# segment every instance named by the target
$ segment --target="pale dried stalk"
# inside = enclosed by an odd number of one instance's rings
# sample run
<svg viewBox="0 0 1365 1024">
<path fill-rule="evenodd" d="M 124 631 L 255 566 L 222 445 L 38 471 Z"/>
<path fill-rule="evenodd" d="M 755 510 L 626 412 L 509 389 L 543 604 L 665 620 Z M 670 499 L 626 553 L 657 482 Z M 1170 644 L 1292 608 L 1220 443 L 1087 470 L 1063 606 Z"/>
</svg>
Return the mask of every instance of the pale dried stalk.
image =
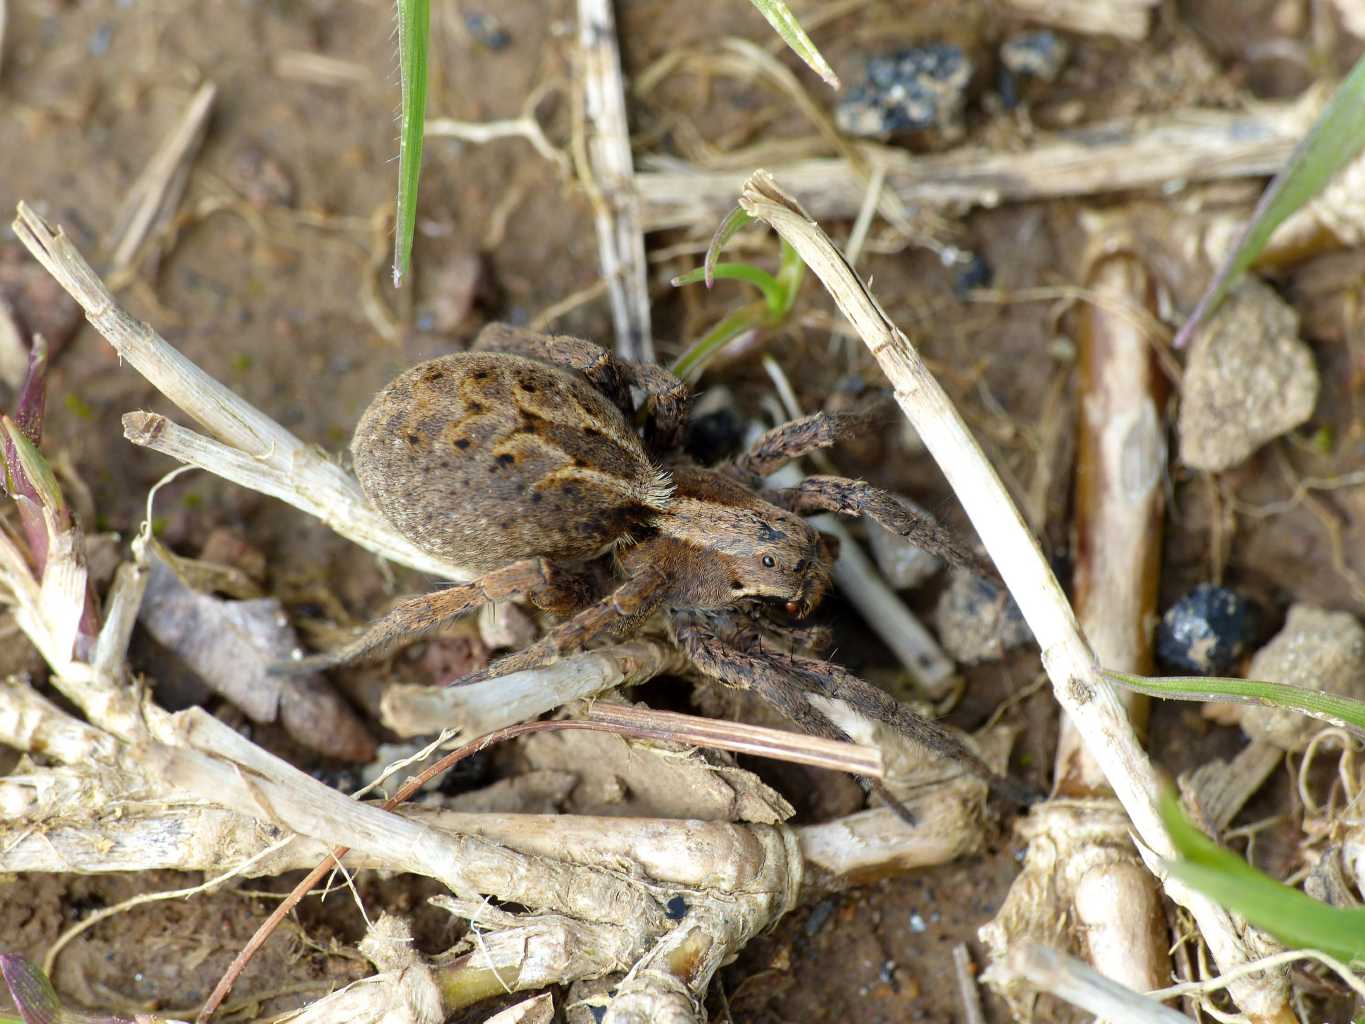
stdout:
<svg viewBox="0 0 1365 1024">
<path fill-rule="evenodd" d="M 519 672 L 467 686 L 448 687 L 399 684 L 388 689 L 381 700 L 380 715 L 384 725 L 401 736 L 420 736 L 447 729 L 468 737 L 482 735 L 516 722 L 528 720 L 575 700 L 591 698 L 616 687 L 636 685 L 657 675 L 682 670 L 685 661 L 675 646 L 652 640 L 636 640 L 563 658 L 541 669 Z"/>
<path fill-rule="evenodd" d="M 901 150 L 862 146 L 869 162 L 885 164 L 884 190 L 909 206 L 994 207 L 1001 203 L 1167 187 L 1173 182 L 1194 182 L 1273 174 L 1284 164 L 1322 106 L 1323 92 L 1314 90 L 1290 104 L 1262 105 L 1247 113 L 1195 109 L 1104 124 L 1044 138 L 1025 151 L 1009 153 L 966 146 L 941 155 L 914 154 Z M 657 160 L 658 167 L 635 175 L 645 231 L 685 227 L 709 234 L 731 209 L 734 197 L 745 183 L 744 171 L 703 171 Z M 852 220 L 864 205 L 867 183 L 847 159 L 807 159 L 778 167 L 775 174 L 813 217 L 825 220 Z"/>
<path fill-rule="evenodd" d="M 1078 466 L 1076 477 L 1077 562 L 1073 595 L 1079 623 L 1099 662 L 1118 671 L 1148 674 L 1151 670 L 1162 530 L 1166 446 L 1161 414 L 1166 386 L 1148 332 L 1122 310 L 1156 306 L 1155 282 L 1131 255 L 1101 255 L 1088 276 L 1094 300 L 1080 311 L 1080 408 Z M 1030 903 L 1014 908 L 1014 889 L 996 922 L 1007 935 L 994 937 L 993 950 L 1015 945 L 1018 935 L 1007 921 L 1029 930 L 1030 923 L 1074 912 L 1088 959 L 1102 974 L 1136 991 L 1158 988 L 1170 976 L 1169 941 L 1156 880 L 1145 868 L 1128 838 L 1128 822 L 1115 820 L 1113 830 L 1080 843 L 1066 816 L 1045 817 L 1062 831 L 1032 839 L 1066 851 L 1068 887 L 1055 891 L 1061 905 L 1041 906 Z M 1091 801 L 1113 799 L 1113 793 L 1072 718 L 1063 715 L 1054 772 L 1054 793 L 1060 797 Z M 1107 249 L 1120 247 L 1124 237 L 1106 221 L 1088 226 L 1092 237 Z M 1132 722 L 1145 724 L 1147 698 L 1130 693 L 1120 695 Z M 1079 863 L 1090 866 L 1083 874 L 1074 869 Z M 1026 856 L 1025 875 L 1035 861 Z"/>
<path fill-rule="evenodd" d="M 206 82 L 197 91 L 178 121 L 129 191 L 118 217 L 108 272 L 112 279 L 121 279 L 132 265 L 139 249 L 159 222 L 163 222 L 173 214 L 187 183 L 190 164 L 203 138 L 216 93 L 214 83 Z"/>
<path fill-rule="evenodd" d="M 26 247 L 83 308 L 89 321 L 120 355 L 172 402 L 214 436 L 212 440 L 172 425 L 162 417 L 147 415 L 130 426 L 149 442 L 164 438 L 165 449 L 186 461 L 216 471 L 221 464 L 228 478 L 247 475 L 247 466 L 255 465 L 257 480 L 276 483 L 280 498 L 325 521 L 332 529 L 379 555 L 440 577 L 470 579 L 468 571 L 422 552 L 395 531 L 369 506 L 355 481 L 314 447 L 308 445 L 200 369 L 144 323 L 136 320 L 119 307 L 112 294 L 60 229 L 54 230 L 26 204 L 20 203 L 13 229 Z"/>
<path fill-rule="evenodd" d="M 617 354 L 632 361 L 653 362 L 655 358 L 651 332 L 647 269 L 639 198 L 636 192 L 623 80 L 611 0 L 578 0 L 578 40 L 583 62 L 582 81 L 586 117 L 592 129 L 586 142 L 589 169 L 592 180 L 589 191 L 593 204 L 602 274 L 607 283 L 615 329 Z"/>
<path fill-rule="evenodd" d="M 1159 785 L 1151 764 L 1136 737 L 1115 688 L 1105 679 L 1041 550 L 1001 482 L 948 397 L 905 336 L 888 317 L 824 232 L 765 172 L 757 172 L 746 185 L 739 201 L 747 213 L 770 224 L 798 253 L 819 278 L 865 343 L 894 388 L 896 399 L 939 466 L 971 520 L 1035 636 L 1058 701 L 1077 724 L 1143 842 L 1158 856 L 1175 856 L 1157 810 Z M 1226 911 L 1174 879 L 1164 879 L 1168 895 L 1192 912 L 1216 960 L 1226 969 L 1251 958 Z M 1233 996 L 1254 1020 L 1292 1022 L 1285 983 L 1279 978 L 1247 978 L 1238 987 Z"/>
<path fill-rule="evenodd" d="M 1003 0 L 1005 6 L 1026 19 L 1080 34 L 1107 35 L 1135 41 L 1145 38 L 1149 30 L 1151 12 L 1160 0 Z"/>
<path fill-rule="evenodd" d="M 847 742 L 738 722 L 718 721 L 634 706 L 603 703 L 590 708 L 587 720 L 626 727 L 633 736 L 782 760 L 879 779 L 885 777 L 881 750 L 875 746 Z"/>
<path fill-rule="evenodd" d="M 276 808 L 269 794 L 238 779 L 208 800 L 209 789 L 168 789 L 154 765 L 172 755 L 147 760 L 95 728 L 75 720 L 21 684 L 0 685 L 0 743 L 22 750 L 40 750 L 64 764 L 0 779 L 0 802 L 6 824 L 0 827 L 0 872 L 51 871 L 86 873 L 164 869 L 224 873 L 252 860 L 245 874 L 252 877 L 310 868 L 326 857 L 335 836 L 299 837 L 285 848 L 262 857 L 278 839 L 251 817 Z M 773 831 L 788 827 L 739 823 L 522 814 L 471 813 L 411 805 L 394 813 L 434 833 L 482 837 L 522 853 L 595 868 L 633 862 L 642 877 L 660 882 L 729 891 L 743 886 Z M 886 807 L 792 830 L 805 865 L 800 884 L 818 891 L 847 886 L 861 878 L 947 862 L 980 847 L 985 790 L 979 780 L 965 776 L 926 791 L 914 802 L 920 824 L 908 828 Z M 318 801 L 337 809 L 359 806 L 315 781 L 273 768 L 280 785 L 297 791 L 288 803 Z M 348 867 L 399 870 L 407 863 L 394 847 L 358 848 L 347 857 Z"/>
<path fill-rule="evenodd" d="M 1190 1024 L 1189 1018 L 1146 996 L 1133 991 L 1105 977 L 1079 961 L 1037 944 L 1024 944 L 1012 951 L 1005 972 L 994 966 L 988 973 L 1011 974 L 1025 979 L 1033 985 L 1102 1018 L 1133 1024 Z"/>
</svg>

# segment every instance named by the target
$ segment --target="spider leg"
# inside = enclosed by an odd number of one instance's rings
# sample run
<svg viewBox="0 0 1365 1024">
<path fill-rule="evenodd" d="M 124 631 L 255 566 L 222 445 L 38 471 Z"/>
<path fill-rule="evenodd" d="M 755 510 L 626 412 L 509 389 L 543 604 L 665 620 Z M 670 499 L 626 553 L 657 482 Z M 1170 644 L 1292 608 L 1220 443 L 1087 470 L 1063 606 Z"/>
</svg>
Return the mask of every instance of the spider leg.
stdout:
<svg viewBox="0 0 1365 1024">
<path fill-rule="evenodd" d="M 920 547 L 943 558 L 950 563 L 997 582 L 1002 582 L 995 568 L 957 540 L 948 530 L 888 492 L 861 481 L 841 477 L 816 475 L 808 477 L 797 487 L 765 490 L 761 495 L 765 500 L 799 514 L 830 512 L 870 518 L 891 531 L 907 538 Z"/>
<path fill-rule="evenodd" d="M 688 658 L 702 673 L 728 686 L 752 692 L 770 704 L 810 735 L 852 743 L 847 733 L 811 703 L 802 689 L 791 681 L 782 671 L 786 656 L 780 661 L 762 652 L 742 651 L 729 645 L 692 615 L 677 612 L 672 618 L 675 636 Z M 855 776 L 865 789 L 875 791 L 909 826 L 918 824 L 914 815 L 881 781 Z"/>
<path fill-rule="evenodd" d="M 356 639 L 332 651 L 295 660 L 276 662 L 269 667 L 272 674 L 291 674 L 313 672 L 337 667 L 405 640 L 413 640 L 443 625 L 468 611 L 486 603 L 524 596 L 539 607 L 553 611 L 567 611 L 581 604 L 584 585 L 580 579 L 556 568 L 544 558 L 534 558 L 516 562 L 471 581 L 398 602 L 386 615 L 372 623 Z"/>
<path fill-rule="evenodd" d="M 668 452 L 680 446 L 686 425 L 689 397 L 688 388 L 681 380 L 659 366 L 622 360 L 591 341 L 572 337 L 547 335 L 495 322 L 484 328 L 470 348 L 476 351 L 495 351 L 531 358 L 580 373 L 598 390 L 608 397 L 629 418 L 636 414 L 630 389 L 632 385 L 643 390 L 652 401 L 651 416 L 646 427 L 647 442 L 654 448 Z"/>
<path fill-rule="evenodd" d="M 551 630 L 537 642 L 521 650 L 498 659 L 484 670 L 461 677 L 447 685 L 468 685 L 520 671 L 536 668 L 557 659 L 566 653 L 582 649 L 601 634 L 622 631 L 637 623 L 654 609 L 665 593 L 665 576 L 650 567 L 630 577 L 610 593 Z"/>
<path fill-rule="evenodd" d="M 598 390 L 604 394 L 628 416 L 633 413 L 629 389 L 618 360 L 608 352 L 593 342 L 571 336 L 549 335 L 502 323 L 491 323 L 484 327 L 470 347 L 471 351 L 497 352 L 521 356 L 580 373 Z"/>
<path fill-rule="evenodd" d="M 617 360 L 622 374 L 628 383 L 643 390 L 647 396 L 649 413 L 645 426 L 645 439 L 650 448 L 657 452 L 672 452 L 681 448 L 686 430 L 691 396 L 686 384 L 661 366 L 645 363 Z"/>
<path fill-rule="evenodd" d="M 833 663 L 803 656 L 791 656 L 782 662 L 785 668 L 804 683 L 809 690 L 840 700 L 867 717 L 890 726 L 907 738 L 946 759 L 961 765 L 985 781 L 995 794 L 1017 804 L 1026 805 L 1037 802 L 1039 795 L 1017 781 L 998 774 L 958 738 L 936 723 L 924 718 L 883 691 Z"/>
<path fill-rule="evenodd" d="M 768 431 L 725 470 L 750 486 L 760 487 L 763 479 L 794 459 L 813 450 L 831 447 L 840 437 L 877 425 L 883 418 L 881 410 L 876 404 L 862 411 L 832 414 L 820 412 L 794 420 Z"/>
</svg>

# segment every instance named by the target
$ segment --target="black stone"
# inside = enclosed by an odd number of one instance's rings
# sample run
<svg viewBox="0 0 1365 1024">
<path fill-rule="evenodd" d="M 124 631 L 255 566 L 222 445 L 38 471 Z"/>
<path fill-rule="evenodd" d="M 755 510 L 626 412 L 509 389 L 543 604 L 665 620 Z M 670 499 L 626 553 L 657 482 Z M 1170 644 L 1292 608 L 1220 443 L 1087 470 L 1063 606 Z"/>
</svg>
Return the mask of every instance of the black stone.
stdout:
<svg viewBox="0 0 1365 1024">
<path fill-rule="evenodd" d="M 1201 583 L 1173 604 L 1164 614 L 1157 630 L 1157 660 L 1168 671 L 1202 675 L 1225 675 L 1254 640 L 1259 617 L 1256 605 L 1232 589 Z"/>
</svg>

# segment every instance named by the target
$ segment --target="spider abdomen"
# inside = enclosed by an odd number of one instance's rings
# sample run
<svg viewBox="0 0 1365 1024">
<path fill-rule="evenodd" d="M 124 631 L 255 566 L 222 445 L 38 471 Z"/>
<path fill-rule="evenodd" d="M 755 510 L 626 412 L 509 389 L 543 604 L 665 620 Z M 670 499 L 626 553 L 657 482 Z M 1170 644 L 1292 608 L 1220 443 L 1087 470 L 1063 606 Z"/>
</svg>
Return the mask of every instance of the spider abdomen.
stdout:
<svg viewBox="0 0 1365 1024">
<path fill-rule="evenodd" d="M 590 559 L 624 538 L 639 521 L 666 507 L 672 490 L 669 478 L 651 463 L 639 439 L 617 407 L 577 374 L 526 358 L 502 353 L 463 353 L 436 358 L 404 372 L 379 393 L 361 419 L 352 442 L 356 474 L 369 500 L 412 542 L 476 572 L 486 572 L 531 556 L 573 561 Z"/>
</svg>

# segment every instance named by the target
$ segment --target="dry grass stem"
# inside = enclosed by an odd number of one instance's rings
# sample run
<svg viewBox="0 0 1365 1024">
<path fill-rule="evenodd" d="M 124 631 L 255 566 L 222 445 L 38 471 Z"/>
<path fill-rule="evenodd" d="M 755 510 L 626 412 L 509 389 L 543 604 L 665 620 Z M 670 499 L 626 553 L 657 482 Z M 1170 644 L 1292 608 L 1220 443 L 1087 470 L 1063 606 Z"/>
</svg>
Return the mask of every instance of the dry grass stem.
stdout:
<svg viewBox="0 0 1365 1024">
<path fill-rule="evenodd" d="M 1192 182 L 1274 174 L 1288 158 L 1322 105 L 1322 92 L 1314 91 L 1291 104 L 1266 104 L 1246 113 L 1195 109 L 1087 127 L 1070 134 L 1045 135 L 1024 152 L 1002 152 L 967 146 L 939 155 L 912 154 L 903 150 L 862 146 L 868 165 L 885 164 L 883 202 L 888 195 L 907 205 L 990 207 L 1010 202 L 1169 187 L 1171 182 Z M 707 172 L 658 160 L 655 166 L 636 175 L 645 231 L 684 227 L 706 234 L 727 214 L 746 179 L 743 171 Z M 775 173 L 813 217 L 824 220 L 854 220 L 864 203 L 868 186 L 864 175 L 846 159 L 808 159 L 777 167 Z"/>
<path fill-rule="evenodd" d="M 985 1017 L 971 954 L 965 943 L 959 943 L 954 947 L 952 952 L 960 999 L 963 1011 L 964 1024 L 985 1024 Z"/>
<path fill-rule="evenodd" d="M 324 86 L 350 88 L 367 83 L 373 78 L 369 69 L 359 63 L 308 51 L 287 50 L 279 53 L 273 62 L 273 72 L 281 78 Z"/>
<path fill-rule="evenodd" d="M 169 220 L 178 205 L 188 179 L 189 168 L 203 138 L 217 90 L 213 83 L 207 81 L 198 89 L 184 112 L 130 190 L 117 218 L 108 273 L 115 282 L 121 281 L 132 267 L 138 251 L 159 223 Z"/>
<path fill-rule="evenodd" d="M 578 37 L 582 62 L 584 114 L 592 129 L 586 141 L 588 167 L 579 169 L 591 179 L 589 191 L 593 203 L 602 275 L 607 283 L 616 335 L 616 354 L 634 361 L 653 362 L 655 358 L 651 329 L 649 292 L 640 201 L 635 189 L 634 171 L 615 21 L 610 0 L 578 0 Z"/>
<path fill-rule="evenodd" d="M 514 673 L 468 686 L 452 687 L 401 685 L 390 687 L 382 698 L 380 712 L 382 724 L 402 736 L 422 736 L 445 728 L 466 736 L 481 735 L 514 723 L 530 719 L 575 700 L 590 698 L 616 687 L 640 684 L 657 675 L 683 669 L 684 661 L 675 646 L 652 640 L 639 640 L 597 649 L 561 659 L 541 669 Z"/>
<path fill-rule="evenodd" d="M 987 974 L 1007 974 L 1024 979 L 1036 987 L 1101 1018 L 1131 1024 L 1190 1024 L 1189 1018 L 1147 996 L 1135 992 L 1103 976 L 1080 961 L 1036 944 L 1024 944 L 1011 951 L 1006 970 L 993 966 Z"/>
<path fill-rule="evenodd" d="M 124 428 L 139 442 L 158 447 L 177 458 L 274 495 L 323 520 L 336 531 L 381 556 L 442 577 L 467 580 L 471 574 L 422 552 L 400 535 L 368 505 L 354 480 L 313 446 L 308 445 L 200 369 L 148 326 L 127 314 L 62 231 L 52 229 L 28 205 L 20 203 L 14 228 L 20 240 L 82 307 L 88 319 L 117 352 L 165 396 L 212 435 L 206 438 L 154 414 L 131 414 Z"/>
<path fill-rule="evenodd" d="M 514 119 L 483 122 L 469 122 L 446 118 L 435 118 L 427 120 L 424 126 L 425 138 L 452 138 L 476 144 L 483 144 L 503 138 L 523 138 L 544 158 L 555 165 L 561 172 L 568 173 L 571 168 L 571 161 L 568 155 L 549 141 L 536 115 L 539 105 L 549 92 L 559 87 L 558 83 L 549 83 L 533 91 L 528 97 L 519 116 Z"/>
<path fill-rule="evenodd" d="M 639 737 L 700 746 L 803 764 L 879 779 L 884 775 L 881 752 L 878 748 L 737 722 L 710 719 L 625 705 L 599 704 L 589 709 L 588 720 L 621 726 Z"/>
<path fill-rule="evenodd" d="M 1155 283 L 1138 260 L 1124 253 L 1124 228 L 1107 220 L 1087 226 L 1100 251 L 1087 279 L 1093 300 L 1078 310 L 1081 396 L 1075 503 L 1077 558 L 1073 593 L 1080 626 L 1100 662 L 1119 671 L 1150 673 L 1160 559 L 1166 450 L 1161 411 L 1165 400 L 1165 380 L 1144 321 L 1122 314 L 1126 307 L 1153 308 L 1156 300 Z M 1129 838 L 1129 822 L 1103 805 L 1117 806 L 1105 776 L 1071 717 L 1064 716 L 1053 775 L 1059 814 L 1041 808 L 1021 830 L 1030 840 L 1023 867 L 996 919 L 981 933 L 997 958 L 1024 941 L 1067 942 L 1051 930 L 1053 921 L 1073 919 L 1079 924 L 1080 950 L 1102 974 L 1134 990 L 1154 989 L 1170 976 L 1169 938 L 1156 880 L 1144 867 Z M 1145 721 L 1146 699 L 1130 693 L 1121 696 L 1135 725 Z M 1073 801 L 1080 801 L 1085 824 L 1076 822 Z M 1007 991 L 1007 998 L 1026 1001 L 1030 996 Z"/>
<path fill-rule="evenodd" d="M 896 327 L 823 231 L 765 172 L 757 172 L 746 185 L 739 201 L 747 213 L 770 224 L 805 260 L 859 334 L 894 387 L 897 401 L 940 467 L 984 543 L 1037 640 L 1056 698 L 1080 728 L 1089 748 L 1144 843 L 1160 857 L 1174 854 L 1157 810 L 1158 779 L 1128 720 L 1124 702 L 1104 676 L 1042 551 L 956 409 L 902 331 Z M 1218 963 L 1231 967 L 1251 958 L 1227 911 L 1174 880 L 1166 880 L 1167 893 L 1191 912 Z M 1279 978 L 1247 978 L 1233 992 L 1240 1005 L 1255 1021 L 1292 1021 L 1285 983 Z"/>
<path fill-rule="evenodd" d="M 1152 10 L 1158 6 L 1160 0 L 1004 0 L 1004 5 L 1022 18 L 1080 34 L 1107 35 L 1134 41 L 1145 39 L 1149 30 Z"/>
</svg>

